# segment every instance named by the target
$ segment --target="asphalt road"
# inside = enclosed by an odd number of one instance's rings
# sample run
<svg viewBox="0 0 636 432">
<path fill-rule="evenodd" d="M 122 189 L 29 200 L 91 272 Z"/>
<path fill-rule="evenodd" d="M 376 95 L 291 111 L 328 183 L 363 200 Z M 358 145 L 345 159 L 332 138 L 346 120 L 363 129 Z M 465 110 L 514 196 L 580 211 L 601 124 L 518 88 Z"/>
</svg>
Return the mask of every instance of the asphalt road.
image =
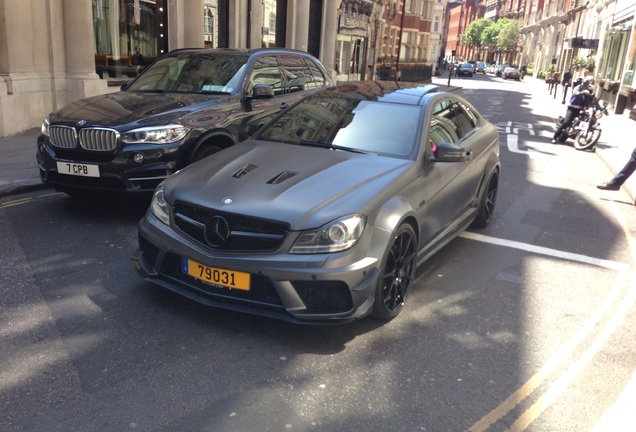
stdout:
<svg viewBox="0 0 636 432">
<path fill-rule="evenodd" d="M 386 325 L 371 319 L 341 326 L 309 327 L 205 308 L 140 281 L 129 259 L 136 245 L 136 225 L 145 210 L 143 205 L 107 203 L 90 205 L 50 191 L 0 200 L 0 431 L 218 431 L 585 431 L 628 430 L 634 423 L 636 352 L 633 330 L 636 319 L 636 287 L 633 280 L 635 212 L 625 194 L 600 192 L 593 186 L 608 177 L 607 169 L 594 153 L 578 152 L 570 146 L 549 144 L 554 125 L 539 103 L 527 93 L 524 84 L 480 75 L 453 81 L 486 118 L 498 126 L 502 144 L 502 172 L 495 218 L 487 230 L 466 232 L 419 268 L 416 286 L 402 315 Z"/>
</svg>

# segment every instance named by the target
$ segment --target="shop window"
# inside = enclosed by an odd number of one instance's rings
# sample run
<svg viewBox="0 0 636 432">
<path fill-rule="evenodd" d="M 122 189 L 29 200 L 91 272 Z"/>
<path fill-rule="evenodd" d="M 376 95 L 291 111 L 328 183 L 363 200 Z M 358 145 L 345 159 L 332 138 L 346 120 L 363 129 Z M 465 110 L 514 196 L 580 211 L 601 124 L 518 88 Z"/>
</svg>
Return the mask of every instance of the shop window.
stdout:
<svg viewBox="0 0 636 432">
<path fill-rule="evenodd" d="M 92 0 L 95 47 L 95 58 L 96 72 L 103 78 L 118 79 L 136 76 L 145 66 L 154 61 L 157 56 L 162 54 L 165 47 L 163 26 L 165 21 L 164 0 Z"/>
</svg>

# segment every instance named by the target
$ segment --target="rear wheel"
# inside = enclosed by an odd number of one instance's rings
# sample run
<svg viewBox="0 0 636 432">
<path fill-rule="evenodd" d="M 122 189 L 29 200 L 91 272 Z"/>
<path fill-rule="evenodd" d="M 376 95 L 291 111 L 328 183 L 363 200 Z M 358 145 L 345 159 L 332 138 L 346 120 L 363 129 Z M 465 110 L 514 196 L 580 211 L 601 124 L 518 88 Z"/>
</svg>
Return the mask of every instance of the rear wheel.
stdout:
<svg viewBox="0 0 636 432">
<path fill-rule="evenodd" d="M 580 131 L 576 136 L 574 140 L 574 147 L 578 150 L 586 150 L 592 148 L 598 141 L 600 137 L 601 131 L 597 129 L 590 128 L 586 131 Z"/>
<path fill-rule="evenodd" d="M 375 300 L 373 310 L 373 317 L 387 321 L 392 319 L 399 314 L 403 307 L 406 298 L 412 286 L 416 268 L 417 242 L 416 234 L 411 225 L 405 223 L 400 226 L 386 252 L 380 276 L 375 291 Z"/>
<path fill-rule="evenodd" d="M 477 215 L 471 226 L 475 228 L 485 228 L 490 222 L 495 208 L 498 189 L 498 174 L 494 173 L 490 178 L 488 185 L 481 199 Z"/>
</svg>

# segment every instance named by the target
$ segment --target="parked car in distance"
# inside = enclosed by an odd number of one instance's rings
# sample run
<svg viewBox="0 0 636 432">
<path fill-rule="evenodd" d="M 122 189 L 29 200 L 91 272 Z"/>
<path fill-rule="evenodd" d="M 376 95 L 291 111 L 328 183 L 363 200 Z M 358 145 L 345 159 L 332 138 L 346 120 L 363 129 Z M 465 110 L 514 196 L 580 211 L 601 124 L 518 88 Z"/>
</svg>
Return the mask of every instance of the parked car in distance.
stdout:
<svg viewBox="0 0 636 432">
<path fill-rule="evenodd" d="M 486 64 L 483 62 L 480 61 L 476 62 L 476 72 L 480 72 L 484 74 L 486 73 Z"/>
<path fill-rule="evenodd" d="M 460 76 L 467 76 L 472 77 L 473 75 L 473 66 L 469 63 L 462 63 L 457 70 L 457 75 Z"/>
<path fill-rule="evenodd" d="M 495 73 L 497 77 L 501 77 L 503 73 L 503 71 L 509 66 L 505 64 L 499 64 L 501 65 L 497 65 L 497 67 Z"/>
<path fill-rule="evenodd" d="M 338 91 L 325 90 L 308 97 L 277 116 L 249 139 L 188 167 L 167 178 L 155 191 L 150 207 L 139 225 L 139 247 L 133 255 L 134 266 L 144 280 L 206 305 L 302 323 L 345 322 L 371 315 L 386 321 L 398 316 L 413 286 L 416 267 L 471 225 L 476 228 L 485 227 L 492 218 L 497 196 L 499 173 L 499 133 L 459 94 L 436 91 L 436 87 L 385 81 L 341 84 Z"/>
<path fill-rule="evenodd" d="M 286 49 L 180 49 L 162 56 L 149 66 L 136 78 L 123 84 L 119 92 L 97 96 L 71 103 L 45 119 L 37 143 L 37 161 L 42 181 L 60 191 L 77 196 L 92 196 L 96 193 L 146 193 L 150 196 L 158 184 L 171 174 L 193 162 L 235 145 L 253 133 L 257 125 L 273 117 L 289 105 L 318 90 L 335 86 L 318 60 L 305 52 Z"/>
<path fill-rule="evenodd" d="M 521 77 L 521 75 L 520 71 L 516 68 L 510 67 L 506 67 L 503 72 L 502 75 L 503 79 L 507 80 L 508 79 L 513 79 L 517 81 L 520 81 Z"/>
</svg>

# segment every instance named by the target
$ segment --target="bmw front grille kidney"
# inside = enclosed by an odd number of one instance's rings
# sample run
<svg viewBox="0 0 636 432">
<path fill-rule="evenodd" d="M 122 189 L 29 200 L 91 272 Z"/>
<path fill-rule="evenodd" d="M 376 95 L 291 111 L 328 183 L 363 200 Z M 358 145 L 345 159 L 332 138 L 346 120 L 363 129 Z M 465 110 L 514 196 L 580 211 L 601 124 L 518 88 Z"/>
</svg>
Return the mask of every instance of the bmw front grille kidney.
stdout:
<svg viewBox="0 0 636 432">
<path fill-rule="evenodd" d="M 50 141 L 53 146 L 61 148 L 70 149 L 75 148 L 77 144 L 77 134 L 75 128 L 67 126 L 51 126 L 49 131 L 50 135 Z"/>
<path fill-rule="evenodd" d="M 87 150 L 100 151 L 110 151 L 116 148 L 119 133 L 116 131 L 111 129 L 93 128 L 87 128 L 79 130 L 79 140 L 81 147 Z"/>
<path fill-rule="evenodd" d="M 78 133 L 74 127 L 66 126 L 50 126 L 50 140 L 52 145 L 59 148 L 70 149 L 76 149 L 78 142 L 83 149 L 93 151 L 109 151 L 114 150 L 117 146 L 117 142 L 120 134 L 115 130 L 103 128 L 89 128 L 81 129 Z"/>
</svg>

